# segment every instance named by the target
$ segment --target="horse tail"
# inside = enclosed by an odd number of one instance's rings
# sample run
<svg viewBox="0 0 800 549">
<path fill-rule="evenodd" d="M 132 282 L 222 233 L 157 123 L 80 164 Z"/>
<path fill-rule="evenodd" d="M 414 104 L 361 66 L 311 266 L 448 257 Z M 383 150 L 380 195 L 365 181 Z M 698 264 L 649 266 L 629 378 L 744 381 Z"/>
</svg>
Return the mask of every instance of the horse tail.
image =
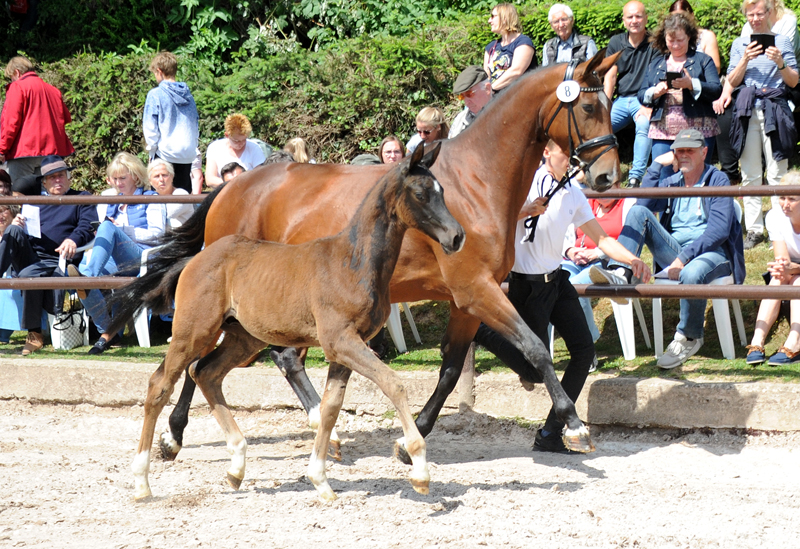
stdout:
<svg viewBox="0 0 800 549">
<path fill-rule="evenodd" d="M 116 333 L 139 311 L 144 308 L 150 309 L 156 312 L 169 312 L 172 308 L 178 277 L 190 259 L 199 253 L 203 247 L 207 215 L 215 199 L 225 185 L 223 184 L 207 196 L 189 219 L 179 227 L 167 230 L 163 235 L 150 243 L 158 249 L 148 257 L 146 273 L 129 284 L 115 291 L 106 302 L 113 313 L 113 319 L 107 333 Z"/>
</svg>

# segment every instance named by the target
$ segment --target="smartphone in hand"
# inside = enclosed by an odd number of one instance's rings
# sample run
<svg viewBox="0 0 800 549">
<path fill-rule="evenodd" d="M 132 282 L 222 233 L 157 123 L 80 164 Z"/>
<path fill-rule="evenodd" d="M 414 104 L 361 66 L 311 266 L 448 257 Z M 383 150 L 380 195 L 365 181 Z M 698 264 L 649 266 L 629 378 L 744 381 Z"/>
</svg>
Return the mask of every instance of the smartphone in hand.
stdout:
<svg viewBox="0 0 800 549">
<path fill-rule="evenodd" d="M 673 84 L 675 80 L 681 78 L 683 75 L 683 73 L 679 71 L 667 71 L 666 76 L 666 80 L 668 88 L 673 89 L 675 88 Z"/>
</svg>

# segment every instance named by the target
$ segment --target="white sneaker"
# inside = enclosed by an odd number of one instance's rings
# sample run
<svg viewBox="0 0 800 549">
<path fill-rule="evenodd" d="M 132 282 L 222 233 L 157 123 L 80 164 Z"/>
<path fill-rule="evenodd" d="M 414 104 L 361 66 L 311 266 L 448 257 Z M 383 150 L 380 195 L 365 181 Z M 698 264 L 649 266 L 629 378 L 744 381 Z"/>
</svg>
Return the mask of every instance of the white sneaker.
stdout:
<svg viewBox="0 0 800 549">
<path fill-rule="evenodd" d="M 669 345 L 664 354 L 657 360 L 657 366 L 662 369 L 672 369 L 681 365 L 689 358 L 695 354 L 703 344 L 703 338 L 692 340 L 687 339 L 684 335 L 676 332 L 674 339 Z"/>
<path fill-rule="evenodd" d="M 589 273 L 590 279 L 594 284 L 596 284 L 628 285 L 628 281 L 622 276 L 614 272 L 603 269 L 595 265 L 590 267 Z M 629 302 L 628 298 L 620 297 L 610 297 L 611 300 L 619 304 L 624 305 Z"/>
</svg>

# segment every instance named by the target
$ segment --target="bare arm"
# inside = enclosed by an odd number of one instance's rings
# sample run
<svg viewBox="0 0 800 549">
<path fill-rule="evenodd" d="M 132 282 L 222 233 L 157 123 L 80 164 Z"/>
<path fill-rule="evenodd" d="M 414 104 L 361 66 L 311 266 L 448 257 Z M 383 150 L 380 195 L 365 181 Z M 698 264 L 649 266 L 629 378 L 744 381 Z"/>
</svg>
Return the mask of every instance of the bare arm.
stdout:
<svg viewBox="0 0 800 549">
<path fill-rule="evenodd" d="M 618 69 L 616 64 L 609 69 L 604 78 L 604 90 L 607 96 L 611 100 L 613 100 L 613 96 L 617 81 Z"/>
<path fill-rule="evenodd" d="M 714 32 L 708 30 L 704 30 L 703 47 L 703 53 L 707 54 L 713 61 L 719 74 L 721 70 L 721 62 L 717 38 Z"/>
<path fill-rule="evenodd" d="M 495 91 L 503 89 L 524 73 L 530 65 L 534 54 L 534 49 L 526 45 L 515 48 L 511 65 L 491 86 Z"/>
<path fill-rule="evenodd" d="M 644 283 L 648 282 L 651 276 L 651 272 L 648 266 L 640 259 L 630 252 L 618 242 L 607 235 L 596 219 L 591 219 L 580 227 L 583 232 L 599 245 L 597 246 L 610 258 L 623 263 L 630 265 L 634 275 Z"/>
<path fill-rule="evenodd" d="M 209 156 L 206 161 L 206 165 L 205 180 L 206 185 L 211 188 L 216 188 L 224 182 L 221 177 L 217 176 L 218 168 L 216 160 Z"/>
</svg>

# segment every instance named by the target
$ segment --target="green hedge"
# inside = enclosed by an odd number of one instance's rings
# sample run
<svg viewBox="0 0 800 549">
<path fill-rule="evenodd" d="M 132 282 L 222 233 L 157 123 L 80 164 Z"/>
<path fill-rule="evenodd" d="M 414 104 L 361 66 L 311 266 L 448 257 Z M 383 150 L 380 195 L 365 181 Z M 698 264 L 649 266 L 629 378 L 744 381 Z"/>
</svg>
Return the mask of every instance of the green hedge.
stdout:
<svg viewBox="0 0 800 549">
<path fill-rule="evenodd" d="M 244 49 L 231 55 L 230 69 L 224 74 L 193 58 L 182 58 L 178 77 L 190 84 L 199 108 L 202 147 L 221 136 L 224 117 L 233 111 L 244 112 L 253 122 L 254 136 L 279 146 L 293 137 L 302 136 L 310 143 L 314 156 L 321 161 L 344 162 L 365 151 L 374 151 L 382 138 L 393 132 L 405 139 L 411 136 L 416 111 L 430 103 L 444 108 L 450 120 L 461 107 L 449 92 L 454 78 L 465 65 L 481 62 L 485 44 L 495 37 L 488 31 L 487 14 L 466 15 L 421 28 L 410 37 L 379 36 L 342 40 L 321 51 L 297 50 L 257 56 Z M 147 70 L 151 50 L 125 55 L 84 53 L 41 66 L 42 77 L 62 90 L 74 119 L 68 130 L 77 150 L 73 163 L 81 166 L 76 173 L 78 186 L 89 189 L 103 188 L 103 169 L 112 155 L 121 150 L 143 154 L 141 115 L 146 92 L 156 84 Z M 601 3 L 585 0 L 571 1 L 581 31 L 594 37 L 602 48 L 613 34 L 621 31 L 622 0 Z M 700 24 L 716 31 L 724 59 L 744 20 L 733 0 L 694 2 Z M 520 7 L 524 28 L 538 46 L 553 35 L 545 16 L 550 3 L 530 2 Z M 656 13 L 663 13 L 670 2 L 646 0 L 651 27 L 657 23 Z M 800 4 L 800 0 L 792 0 L 789 5 Z"/>
</svg>

